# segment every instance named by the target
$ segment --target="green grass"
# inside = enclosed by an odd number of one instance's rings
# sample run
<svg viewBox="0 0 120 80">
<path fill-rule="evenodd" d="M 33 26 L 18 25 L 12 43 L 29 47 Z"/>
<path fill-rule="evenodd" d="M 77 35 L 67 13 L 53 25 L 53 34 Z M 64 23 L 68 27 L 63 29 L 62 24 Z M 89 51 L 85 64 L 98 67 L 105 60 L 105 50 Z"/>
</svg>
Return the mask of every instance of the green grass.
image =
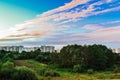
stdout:
<svg viewBox="0 0 120 80">
<path fill-rule="evenodd" d="M 93 74 L 86 74 L 88 73 L 84 74 L 86 73 L 82 74 L 78 74 L 71 71 L 73 70 L 69 69 L 65 69 L 57 68 L 51 65 L 42 64 L 42 63 L 32 60 L 16 60 L 15 63 L 19 66 L 26 66 L 35 70 L 37 74 L 38 72 L 39 74 L 39 71 L 43 69 L 48 70 L 50 70 L 58 72 L 61 76 L 62 77 L 46 77 L 46 78 L 42 76 L 41 76 L 38 74 L 39 79 L 42 80 L 120 80 L 120 73 L 114 73 L 109 71 L 108 73 L 108 71 L 102 72 L 96 72 Z"/>
<path fill-rule="evenodd" d="M 77 73 L 72 72 L 72 70 L 68 69 L 54 68 L 56 67 L 52 66 L 40 63 L 40 62 L 33 60 L 17 60 L 15 61 L 18 66 L 26 66 L 33 69 L 37 72 L 40 70 L 44 69 L 49 70 L 55 71 L 59 73 L 63 76 L 67 76 L 65 75 L 70 76 L 68 75 L 72 76 L 76 74 Z"/>
</svg>

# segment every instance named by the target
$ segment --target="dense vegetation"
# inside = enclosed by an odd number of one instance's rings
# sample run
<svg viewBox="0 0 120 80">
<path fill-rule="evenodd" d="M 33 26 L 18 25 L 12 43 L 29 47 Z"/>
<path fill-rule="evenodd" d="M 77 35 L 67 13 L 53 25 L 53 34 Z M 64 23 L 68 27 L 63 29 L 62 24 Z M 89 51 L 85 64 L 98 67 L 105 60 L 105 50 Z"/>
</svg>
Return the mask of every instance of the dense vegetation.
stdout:
<svg viewBox="0 0 120 80">
<path fill-rule="evenodd" d="M 24 67 L 20 67 L 16 66 L 15 65 L 12 59 L 11 58 L 7 58 L 6 60 L 1 62 L 0 67 L 0 80 L 38 80 L 36 75 L 33 70 L 32 70 L 28 68 L 23 66 Z"/>
<path fill-rule="evenodd" d="M 60 55 L 59 53 L 59 61 L 57 60 L 58 62 L 57 63 L 60 67 L 65 68 L 71 67 L 72 68 L 78 66 L 82 68 L 90 69 L 99 70 L 103 70 L 109 68 L 117 63 L 119 62 L 117 61 L 119 61 L 117 57 L 119 56 L 119 55 L 112 52 L 113 51 L 109 49 L 105 46 L 101 45 L 84 46 L 76 45 L 69 45 L 65 47 L 63 47 L 63 49 L 61 51 Z"/>
<path fill-rule="evenodd" d="M 36 74 L 34 73 L 38 73 L 38 75 L 45 76 L 59 76 L 61 75 L 57 72 L 52 70 L 47 69 L 42 69 L 38 72 L 34 72 L 34 71 L 26 67 L 22 67 L 17 66 L 20 64 L 17 64 L 13 61 L 18 60 L 23 60 L 30 59 L 38 61 L 38 62 L 53 66 L 57 68 L 66 69 L 71 71 L 75 73 L 85 73 L 92 74 L 96 71 L 113 71 L 119 73 L 120 73 L 120 55 L 116 53 L 113 53 L 112 50 L 107 48 L 106 46 L 102 45 L 98 45 L 94 44 L 96 45 L 87 45 L 83 46 L 79 45 L 70 45 L 66 46 L 61 49 L 60 53 L 55 52 L 51 53 L 48 52 L 44 53 L 39 50 L 41 49 L 39 49 L 35 51 L 27 52 L 23 51 L 22 53 L 15 52 L 3 51 L 5 50 L 0 51 L 0 79 L 3 80 L 37 80 Z M 27 75 L 24 74 L 28 73 L 27 74 Z"/>
</svg>

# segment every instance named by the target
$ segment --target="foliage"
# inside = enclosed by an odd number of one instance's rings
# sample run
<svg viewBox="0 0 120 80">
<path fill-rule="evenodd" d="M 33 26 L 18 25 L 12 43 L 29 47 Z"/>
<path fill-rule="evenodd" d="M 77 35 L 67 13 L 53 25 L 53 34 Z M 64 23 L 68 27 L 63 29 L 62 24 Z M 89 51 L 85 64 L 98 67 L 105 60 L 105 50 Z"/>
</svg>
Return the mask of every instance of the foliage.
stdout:
<svg viewBox="0 0 120 80">
<path fill-rule="evenodd" d="M 88 69 L 87 72 L 89 74 L 93 74 L 94 72 L 94 70 L 92 69 Z"/>
<path fill-rule="evenodd" d="M 5 50 L 0 51 L 0 57 L 1 61 L 6 62 L 8 60 L 12 62 L 11 58 L 14 59 L 33 59 L 46 64 L 57 65 L 58 67 L 65 68 L 74 68 L 75 65 L 83 65 L 83 63 L 86 67 L 86 71 L 88 69 L 100 70 L 104 70 L 111 67 L 111 66 L 117 64 L 115 65 L 120 65 L 120 55 L 117 54 L 112 52 L 112 50 L 107 48 L 106 46 L 102 45 L 95 45 L 97 44 L 91 45 L 83 45 L 85 46 L 78 45 L 74 44 L 76 45 L 70 45 L 66 46 L 61 49 L 60 53 L 55 52 L 53 53 L 46 52 L 46 53 L 41 52 L 39 49 L 35 51 L 27 52 L 23 51 L 22 53 L 18 54 L 18 52 L 13 52 L 3 51 Z"/>
<path fill-rule="evenodd" d="M 7 61 L 15 63 L 14 62 L 14 60 L 12 58 L 8 57 L 3 57 L 2 59 L 2 63 L 6 63 Z"/>
<path fill-rule="evenodd" d="M 32 70 L 25 67 L 16 67 L 15 69 L 14 59 L 22 60 L 23 58 L 23 61 L 27 59 L 37 60 L 36 63 L 30 63 L 31 65 L 26 66 L 29 67 L 30 67 L 36 70 L 36 74 L 38 70 L 40 75 L 47 76 L 59 76 L 63 74 L 73 74 L 85 72 L 89 73 L 87 75 L 94 73 L 94 71 L 100 71 L 110 69 L 113 65 L 117 65 L 118 66 L 113 68 L 113 70 L 114 74 L 116 74 L 116 76 L 119 76 L 120 68 L 119 69 L 120 63 L 120 55 L 112 52 L 112 50 L 107 48 L 107 47 L 103 45 L 99 45 L 93 44 L 95 45 L 83 45 L 85 46 L 79 45 L 70 45 L 66 46 L 61 49 L 60 53 L 55 52 L 53 53 L 44 53 L 39 50 L 28 52 L 23 51 L 21 54 L 18 54 L 18 52 L 3 51 L 5 50 L 0 51 L 0 79 L 4 78 L 5 80 L 7 77 L 7 80 L 18 80 L 18 78 L 21 80 L 37 80 L 37 78 L 35 74 Z M 46 65 L 43 66 L 44 62 L 46 64 L 52 65 L 55 67 L 48 67 L 47 69 Z M 107 74 L 102 75 L 101 73 L 99 77 L 101 80 L 101 74 L 103 78 L 109 77 L 105 75 Z M 114 77 L 114 76 L 115 75 L 110 75 L 111 77 L 110 78 Z M 93 78 L 89 77 L 89 79 L 94 80 Z M 87 77 L 85 76 L 79 76 L 82 77 Z M 40 62 L 42 63 L 40 65 L 39 61 Z M 36 67 L 32 66 L 35 65 L 36 65 Z M 75 78 L 71 78 L 72 80 Z M 69 68 L 70 70 L 70 71 L 68 70 Z M 39 62 L 37 62 L 38 60 Z M 12 77 L 11 75 L 12 73 Z M 34 76 L 31 76 L 32 75 Z"/>
<path fill-rule="evenodd" d="M 51 70 L 56 72 L 60 74 L 60 77 L 49 77 L 50 79 L 51 80 L 100 80 L 98 79 L 102 80 L 100 79 L 104 80 L 102 79 L 107 80 L 113 80 L 111 79 L 119 80 L 120 78 L 120 73 L 114 73 L 111 71 L 95 71 L 94 74 L 90 75 L 92 74 L 80 73 L 79 74 L 72 71 L 72 69 L 70 70 L 67 69 L 69 68 L 55 68 L 53 64 L 53 67 L 50 65 L 45 64 L 41 63 L 37 62 L 39 61 L 31 60 L 19 60 L 24 63 L 22 65 L 28 66 L 26 65 L 32 65 L 28 67 L 35 69 L 36 72 L 38 73 L 39 77 L 38 76 L 39 80 L 49 80 L 48 78 L 43 75 L 39 74 L 42 72 L 46 71 L 50 71 Z"/>
<path fill-rule="evenodd" d="M 36 74 L 30 69 L 26 67 L 17 67 L 14 69 L 16 69 L 15 73 L 13 75 L 13 80 L 38 80 Z"/>
<path fill-rule="evenodd" d="M 85 72 L 86 70 L 84 65 L 78 65 L 80 64 L 76 65 L 75 65 L 73 69 L 74 72 L 81 73 Z"/>
<path fill-rule="evenodd" d="M 60 75 L 60 74 L 54 71 L 50 70 L 51 71 L 46 71 L 44 72 L 44 76 L 48 77 L 47 76 L 55 77 L 59 77 Z"/>
<path fill-rule="evenodd" d="M 7 61 L 8 62 L 4 63 L 1 65 L 0 76 L 1 80 L 2 78 L 5 79 L 11 79 L 12 74 L 14 71 L 14 63 Z"/>
<path fill-rule="evenodd" d="M 115 65 L 113 71 L 115 73 L 120 73 L 120 66 Z"/>
<path fill-rule="evenodd" d="M 37 77 L 34 72 L 30 69 L 26 67 L 17 67 L 15 68 L 14 60 L 12 58 L 4 56 L 4 58 L 2 58 L 2 60 L 0 64 L 0 79 L 3 80 L 38 80 Z"/>
<path fill-rule="evenodd" d="M 49 63 L 51 61 L 50 58 L 50 53 L 48 52 L 44 52 L 46 53 L 41 53 L 34 59 L 40 62 L 47 63 Z"/>
<path fill-rule="evenodd" d="M 15 59 L 35 59 L 41 52 L 39 49 L 34 51 L 29 52 L 23 51 L 22 53 L 18 54 L 17 58 Z"/>
<path fill-rule="evenodd" d="M 60 61 L 57 63 L 55 63 L 59 65 L 59 67 L 66 68 L 70 67 L 71 68 L 75 67 L 73 66 L 77 64 L 82 65 L 84 64 L 87 68 L 88 69 L 93 68 L 91 69 L 98 70 L 103 70 L 110 67 L 116 63 L 116 60 L 115 53 L 112 52 L 112 50 L 107 48 L 106 46 L 102 45 L 98 45 L 94 44 L 94 45 L 83 46 L 79 45 L 69 45 L 62 48 L 61 50 L 57 61 Z"/>
<path fill-rule="evenodd" d="M 42 76 L 44 76 L 44 74 L 46 70 L 47 69 L 42 69 L 38 71 L 38 74 Z"/>
</svg>

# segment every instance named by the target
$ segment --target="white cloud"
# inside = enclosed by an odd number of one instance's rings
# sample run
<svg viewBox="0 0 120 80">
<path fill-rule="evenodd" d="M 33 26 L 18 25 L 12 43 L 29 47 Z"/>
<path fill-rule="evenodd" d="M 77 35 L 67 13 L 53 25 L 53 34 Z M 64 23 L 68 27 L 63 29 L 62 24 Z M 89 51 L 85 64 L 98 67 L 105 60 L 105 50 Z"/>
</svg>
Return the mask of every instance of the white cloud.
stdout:
<svg viewBox="0 0 120 80">
<path fill-rule="evenodd" d="M 105 28 L 98 30 L 88 33 L 77 33 L 71 34 L 68 36 L 65 37 L 67 38 L 61 38 L 60 37 L 59 42 L 63 42 L 63 43 L 67 42 L 71 42 L 69 43 L 74 42 L 97 42 L 95 43 L 99 42 L 103 42 L 101 43 L 106 42 L 120 42 L 120 36 L 119 38 L 120 30 L 120 26 L 114 26 L 116 27 L 106 28 Z M 55 39 L 54 41 L 56 41 Z"/>
<path fill-rule="evenodd" d="M 55 9 L 45 12 L 42 14 L 38 15 L 35 19 L 27 21 L 22 24 L 19 24 L 15 26 L 16 27 L 10 29 L 6 31 L 5 32 L 7 33 L 1 32 L 3 34 L 0 34 L 0 39 L 11 39 L 27 41 L 31 40 L 32 41 L 37 40 L 34 38 L 45 38 L 51 36 L 52 36 L 57 33 L 61 31 L 61 32 L 65 30 L 69 30 L 71 27 L 71 25 L 67 24 L 66 23 L 78 21 L 90 16 L 97 15 L 113 11 L 116 11 L 120 9 L 120 6 L 114 7 L 113 8 L 101 9 L 101 5 L 106 4 L 108 4 L 114 0 L 102 0 L 92 3 L 93 4 L 87 3 L 92 0 L 73 0 L 69 3 L 67 3 L 63 6 L 61 6 Z M 110 38 L 112 42 L 113 41 L 119 39 L 118 37 L 117 39 L 117 34 L 119 34 L 120 30 L 118 26 L 117 29 L 118 30 L 112 32 L 112 34 L 109 32 L 103 32 L 103 30 L 109 30 L 110 28 L 104 29 L 104 27 L 98 25 L 94 25 L 90 24 L 92 25 L 87 25 L 82 28 L 94 31 L 90 33 L 78 33 L 80 34 L 78 38 L 76 35 L 76 34 L 73 36 L 67 39 L 65 38 L 59 41 L 64 42 L 65 39 L 66 41 L 69 39 L 70 41 L 85 40 L 92 40 L 92 39 L 104 41 L 106 40 L 107 42 Z M 115 39 L 111 39 L 111 36 L 115 37 L 113 38 Z M 81 8 L 80 6 L 82 3 L 83 5 Z M 111 28 L 111 31 L 113 29 L 114 31 L 114 28 Z M 84 7 L 86 7 L 87 8 L 83 8 L 84 5 Z M 116 22 L 118 22 L 117 20 Z M 97 6 L 99 7 L 96 7 Z M 71 9 L 73 10 L 70 10 Z"/>
<path fill-rule="evenodd" d="M 73 8 L 81 4 L 85 4 L 91 0 L 72 0 L 71 2 L 67 3 L 63 6 L 61 6 L 57 8 L 44 13 L 41 15 L 38 16 L 46 16 L 54 14 L 54 13 L 66 10 Z"/>
<path fill-rule="evenodd" d="M 113 24 L 120 23 L 120 20 L 117 20 L 113 21 L 101 23 L 102 25 L 109 24 Z"/>
<path fill-rule="evenodd" d="M 99 30 L 104 28 L 104 27 L 99 25 L 93 24 L 90 24 L 86 25 L 82 27 L 84 29 L 91 30 L 95 31 L 93 30 Z"/>
<path fill-rule="evenodd" d="M 110 3 L 111 2 L 115 0 L 106 0 L 106 2 Z"/>
</svg>

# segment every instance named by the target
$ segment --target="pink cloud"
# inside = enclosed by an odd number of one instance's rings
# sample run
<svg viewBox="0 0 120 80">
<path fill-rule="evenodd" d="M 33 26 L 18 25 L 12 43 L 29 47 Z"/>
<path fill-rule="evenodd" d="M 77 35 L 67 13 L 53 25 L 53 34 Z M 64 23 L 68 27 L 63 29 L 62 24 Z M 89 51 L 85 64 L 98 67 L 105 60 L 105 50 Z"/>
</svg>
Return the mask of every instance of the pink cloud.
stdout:
<svg viewBox="0 0 120 80">
<path fill-rule="evenodd" d="M 63 6 L 61 6 L 55 9 L 48 11 L 37 16 L 35 19 L 27 21 L 22 24 L 19 24 L 15 26 L 15 27 L 8 31 L 11 31 L 7 33 L 3 36 L 6 36 L 5 39 L 9 38 L 12 39 L 19 39 L 34 38 L 42 38 L 40 37 L 44 36 L 48 37 L 53 35 L 60 31 L 69 30 L 69 28 L 72 26 L 68 24 L 66 25 L 65 23 L 73 22 L 76 21 L 81 20 L 89 16 L 97 15 L 113 11 L 119 10 L 120 8 L 120 6 L 108 9 L 101 10 L 97 11 L 95 10 L 99 10 L 94 6 L 99 6 L 99 8 L 100 10 L 102 8 L 100 7 L 103 3 L 104 4 L 114 1 L 112 0 L 101 0 L 97 2 L 91 4 L 87 3 L 91 0 L 73 0 L 69 3 L 67 3 Z M 113 41 L 118 39 L 120 40 L 116 35 L 119 34 L 120 30 L 119 27 L 113 28 L 108 28 L 104 29 L 102 26 L 94 25 L 87 25 L 82 28 L 92 30 L 94 31 L 90 33 L 78 33 L 81 34 L 77 36 L 86 36 L 84 37 L 77 37 L 75 33 L 74 37 L 72 34 L 73 39 L 69 38 L 68 39 L 72 41 L 81 40 L 92 40 L 92 39 L 104 41 L 110 39 Z M 82 4 L 85 4 L 86 8 L 84 10 L 82 7 L 76 8 L 75 7 Z M 75 8 L 74 10 L 69 10 L 73 8 Z M 111 36 L 115 38 L 113 39 L 111 39 Z M 60 41 L 64 41 L 64 38 L 63 40 Z M 112 35 L 111 33 L 112 30 Z M 66 38 L 65 39 L 66 41 Z"/>
<path fill-rule="evenodd" d="M 57 12 L 70 9 L 75 7 L 81 4 L 85 4 L 91 0 L 72 0 L 71 2 L 67 3 L 64 5 L 57 8 L 44 13 L 41 15 L 39 16 L 44 16 L 53 14 Z"/>
<path fill-rule="evenodd" d="M 64 36 L 67 38 L 63 38 L 59 39 L 59 42 L 69 42 L 67 41 L 72 42 L 120 42 L 120 37 L 118 36 L 120 33 L 120 26 L 117 26 L 108 28 L 103 28 L 93 31 L 94 32 L 84 33 L 77 33 L 71 34 L 68 36 Z M 53 41 L 55 41 L 54 39 Z"/>
<path fill-rule="evenodd" d="M 84 29 L 91 30 L 95 31 L 93 30 L 99 30 L 104 28 L 104 27 L 99 25 L 93 24 L 88 24 L 90 25 L 86 25 L 82 27 Z"/>
</svg>

